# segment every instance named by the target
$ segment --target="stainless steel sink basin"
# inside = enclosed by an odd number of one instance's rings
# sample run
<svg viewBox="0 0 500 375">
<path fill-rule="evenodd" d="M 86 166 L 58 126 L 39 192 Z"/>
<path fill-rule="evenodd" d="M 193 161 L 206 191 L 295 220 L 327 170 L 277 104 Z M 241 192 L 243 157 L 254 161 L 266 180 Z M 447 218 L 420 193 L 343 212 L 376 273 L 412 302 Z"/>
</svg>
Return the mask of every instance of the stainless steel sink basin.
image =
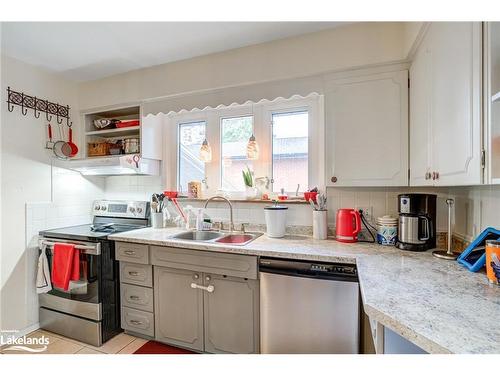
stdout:
<svg viewBox="0 0 500 375">
<path fill-rule="evenodd" d="M 202 242 L 213 240 L 224 236 L 224 234 L 219 232 L 207 231 L 186 231 L 188 232 L 183 232 L 172 236 L 172 238 L 184 240 L 199 241 L 204 241 Z"/>
<path fill-rule="evenodd" d="M 172 236 L 171 238 L 175 239 L 192 241 L 199 242 L 207 242 L 225 244 L 241 245 L 245 245 L 262 235 L 262 233 L 251 232 L 243 233 L 229 233 L 210 231 L 187 231 Z"/>
</svg>

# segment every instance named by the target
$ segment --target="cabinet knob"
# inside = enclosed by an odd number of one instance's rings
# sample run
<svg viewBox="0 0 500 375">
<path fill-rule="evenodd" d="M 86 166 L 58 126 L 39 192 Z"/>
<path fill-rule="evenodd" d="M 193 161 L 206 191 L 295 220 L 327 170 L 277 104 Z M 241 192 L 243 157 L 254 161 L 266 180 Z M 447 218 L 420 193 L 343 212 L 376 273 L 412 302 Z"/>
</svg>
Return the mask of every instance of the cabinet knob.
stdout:
<svg viewBox="0 0 500 375">
<path fill-rule="evenodd" d="M 336 183 L 337 181 L 338 180 L 336 176 L 332 176 L 334 177 L 331 177 L 331 181 L 332 183 Z"/>
<path fill-rule="evenodd" d="M 195 279 L 199 279 L 199 275 L 198 274 L 194 274 L 193 277 Z"/>
<path fill-rule="evenodd" d="M 206 281 L 210 281 L 211 279 L 211 277 L 210 276 L 206 276 L 205 280 L 206 278 Z"/>
</svg>

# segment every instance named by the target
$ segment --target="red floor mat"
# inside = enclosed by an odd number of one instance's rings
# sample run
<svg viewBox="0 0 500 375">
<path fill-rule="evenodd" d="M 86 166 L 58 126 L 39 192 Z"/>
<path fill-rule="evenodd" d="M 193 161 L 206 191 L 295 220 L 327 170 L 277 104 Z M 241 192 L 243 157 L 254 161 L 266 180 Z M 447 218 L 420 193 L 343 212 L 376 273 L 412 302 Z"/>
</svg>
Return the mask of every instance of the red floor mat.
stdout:
<svg viewBox="0 0 500 375">
<path fill-rule="evenodd" d="M 179 348 L 164 344 L 154 341 L 149 341 L 135 351 L 133 354 L 197 354 L 197 353 L 185 349 Z"/>
</svg>

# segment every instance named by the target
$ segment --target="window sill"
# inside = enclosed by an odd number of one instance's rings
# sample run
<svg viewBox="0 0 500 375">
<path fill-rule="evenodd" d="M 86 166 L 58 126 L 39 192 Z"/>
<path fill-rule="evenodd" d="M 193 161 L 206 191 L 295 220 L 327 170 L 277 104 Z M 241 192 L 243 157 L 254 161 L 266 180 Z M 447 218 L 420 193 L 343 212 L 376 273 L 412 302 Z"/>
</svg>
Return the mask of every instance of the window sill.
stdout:
<svg viewBox="0 0 500 375">
<path fill-rule="evenodd" d="M 234 199 L 228 198 L 231 202 L 236 203 L 247 203 L 251 204 L 254 203 L 271 204 L 275 202 L 271 200 L 253 199 L 255 200 L 241 199 Z M 290 204 L 309 204 L 308 202 L 303 199 L 286 199 L 288 200 L 278 201 L 279 203 Z M 184 202 L 202 202 L 206 201 L 206 200 L 211 197 L 203 198 L 194 198 L 180 197 L 177 201 Z"/>
</svg>

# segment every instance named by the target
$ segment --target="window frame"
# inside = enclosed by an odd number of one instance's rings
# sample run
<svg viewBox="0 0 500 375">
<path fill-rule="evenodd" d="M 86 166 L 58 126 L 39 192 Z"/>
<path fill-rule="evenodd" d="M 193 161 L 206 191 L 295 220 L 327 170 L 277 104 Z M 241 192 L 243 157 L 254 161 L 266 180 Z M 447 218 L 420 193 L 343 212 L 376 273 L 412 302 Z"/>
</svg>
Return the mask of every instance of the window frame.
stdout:
<svg viewBox="0 0 500 375">
<path fill-rule="evenodd" d="M 255 115 L 251 111 L 251 106 L 250 108 L 250 112 L 248 112 L 248 108 L 241 108 L 237 111 L 228 109 L 223 110 L 218 112 L 219 126 L 219 144 L 220 160 L 218 164 L 219 170 L 218 189 L 221 191 L 230 195 L 233 194 L 242 194 L 244 191 L 224 190 L 222 188 L 222 175 L 223 177 L 222 168 L 222 125 L 223 119 L 239 118 L 244 117 L 252 117 L 252 132 L 256 131 L 255 130 Z M 253 164 L 258 163 L 258 159 L 257 161 L 253 161 Z M 245 151 L 246 154 L 246 148 Z"/>
<path fill-rule="evenodd" d="M 184 191 L 179 184 L 180 182 L 180 160 L 181 162 L 180 154 L 181 150 L 180 145 L 180 127 L 183 125 L 187 125 L 199 123 L 204 122 L 205 124 L 205 139 L 207 136 L 208 126 L 208 122 L 202 119 L 186 121 L 177 121 L 176 124 L 176 172 L 175 177 L 176 175 L 175 181 L 176 191 Z M 207 171 L 207 163 L 205 163 L 205 169 L 204 174 L 206 179 Z M 186 191 L 187 193 L 187 186 Z"/>
<path fill-rule="evenodd" d="M 316 186 L 320 189 L 323 189 L 325 185 L 324 178 L 324 174 L 320 172 L 324 166 L 325 145 L 324 116 L 323 111 L 319 112 L 323 105 L 323 96 L 317 94 L 317 96 L 279 101 L 266 106 L 264 113 L 264 123 L 270 124 L 267 131 L 269 142 L 268 150 L 269 170 L 269 175 L 271 179 L 273 171 L 272 166 L 273 161 L 272 148 L 272 118 L 273 114 L 307 111 L 308 113 L 308 187 L 300 187 L 299 195 L 308 189 Z M 289 195 L 295 195 L 295 191 L 285 191 Z M 271 191 L 274 191 L 274 184 L 272 182 Z"/>
<path fill-rule="evenodd" d="M 222 119 L 247 116 L 253 116 L 253 131 L 260 148 L 260 155 L 258 160 L 253 161 L 253 167 L 256 177 L 266 176 L 272 179 L 272 118 L 272 114 L 304 111 L 308 111 L 308 187 L 301 187 L 301 193 L 308 188 L 316 186 L 322 190 L 325 185 L 324 176 L 321 171 L 325 164 L 324 156 L 325 152 L 324 100 L 322 95 L 317 94 L 302 98 L 281 99 L 270 101 L 264 100 L 258 103 L 248 103 L 221 108 L 212 108 L 181 113 L 169 114 L 167 124 L 170 130 L 167 130 L 165 143 L 168 148 L 175 150 L 165 162 L 166 176 L 166 186 L 170 189 L 178 189 L 180 150 L 179 144 L 180 138 L 180 125 L 190 123 L 205 121 L 206 125 L 206 137 L 212 149 L 212 161 L 205 164 L 205 175 L 207 180 L 208 190 L 202 185 L 205 197 L 222 193 L 241 196 L 243 192 L 221 191 L 222 175 L 222 139 L 221 135 L 222 125 Z M 295 191 L 286 193 L 294 195 Z M 175 137 L 172 131 L 175 127 Z M 272 185 L 269 190 L 275 190 Z"/>
</svg>

